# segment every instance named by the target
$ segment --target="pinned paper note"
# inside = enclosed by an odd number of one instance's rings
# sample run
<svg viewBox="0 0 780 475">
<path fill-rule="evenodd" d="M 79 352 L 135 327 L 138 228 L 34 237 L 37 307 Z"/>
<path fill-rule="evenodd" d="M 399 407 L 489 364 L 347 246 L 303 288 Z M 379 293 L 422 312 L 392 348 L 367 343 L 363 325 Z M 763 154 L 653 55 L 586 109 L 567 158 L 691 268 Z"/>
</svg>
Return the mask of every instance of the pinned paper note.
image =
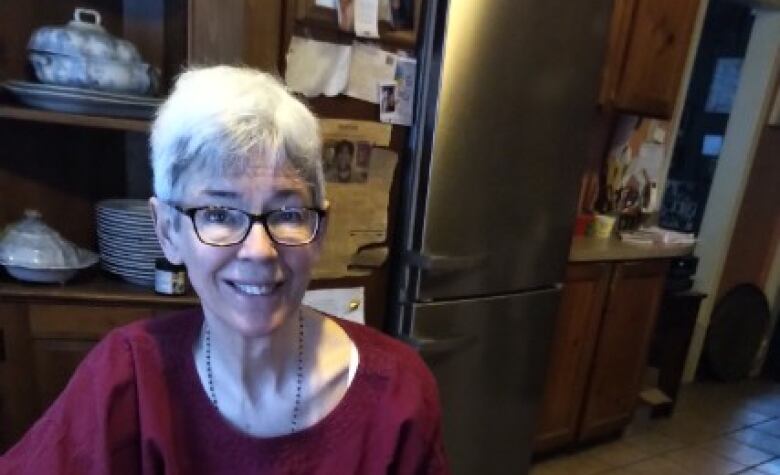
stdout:
<svg viewBox="0 0 780 475">
<path fill-rule="evenodd" d="M 324 118 L 320 120 L 321 133 L 326 140 L 348 140 L 358 142 L 366 142 L 378 147 L 389 147 L 391 138 L 392 128 L 390 125 L 368 121 L 341 119 L 330 119 Z"/>
<path fill-rule="evenodd" d="M 387 52 L 375 46 L 359 43 L 355 43 L 352 48 L 352 55 L 349 70 L 349 77 L 346 92 L 348 96 L 376 104 L 379 103 L 377 89 L 379 84 L 389 82 L 395 79 L 397 56 L 392 53 Z"/>
<path fill-rule="evenodd" d="M 378 89 L 380 108 L 380 121 L 388 123 L 408 126 L 412 125 L 414 98 L 416 67 L 416 60 L 404 57 L 398 57 L 394 81 L 380 83 Z"/>
<path fill-rule="evenodd" d="M 306 291 L 302 301 L 303 304 L 330 315 L 358 323 L 365 324 L 364 307 L 364 287 L 358 287 L 356 288 L 318 289 Z"/>
<path fill-rule="evenodd" d="M 354 26 L 356 35 L 360 37 L 373 38 L 379 38 L 378 22 L 379 20 L 379 0 L 355 0 L 354 9 Z"/>
<path fill-rule="evenodd" d="M 391 4 L 391 0 L 379 0 L 379 20 L 387 22 L 392 24 L 393 18 Z"/>
<path fill-rule="evenodd" d="M 329 96 L 335 96 L 343 92 L 347 88 L 350 66 L 351 46 L 336 44 L 298 37 L 292 37 L 287 55 L 287 64 L 285 76 L 285 80 L 290 89 L 310 97 L 322 94 Z"/>
<path fill-rule="evenodd" d="M 382 264 L 387 254 L 380 248 L 387 239 L 387 225 L 390 190 L 398 160 L 398 155 L 389 149 L 371 148 L 367 163 L 367 178 L 365 182 L 326 182 L 326 196 L 330 204 L 327 230 L 325 234 L 321 257 L 313 270 L 313 278 L 336 278 L 340 277 L 370 275 L 374 268 Z M 361 249 L 370 249 L 368 256 L 359 259 Z"/>
</svg>

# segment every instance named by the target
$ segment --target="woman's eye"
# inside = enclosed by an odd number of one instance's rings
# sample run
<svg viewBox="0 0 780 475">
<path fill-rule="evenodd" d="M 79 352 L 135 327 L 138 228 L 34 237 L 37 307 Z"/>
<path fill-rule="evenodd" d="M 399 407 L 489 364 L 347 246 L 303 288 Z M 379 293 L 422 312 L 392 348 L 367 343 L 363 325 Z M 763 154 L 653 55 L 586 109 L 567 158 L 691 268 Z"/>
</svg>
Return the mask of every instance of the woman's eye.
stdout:
<svg viewBox="0 0 780 475">
<path fill-rule="evenodd" d="M 204 211 L 204 217 L 206 222 L 214 224 L 222 224 L 226 223 L 230 221 L 230 214 L 227 210 L 217 209 L 210 209 Z"/>
<path fill-rule="evenodd" d="M 277 216 L 278 221 L 287 223 L 294 224 L 300 223 L 304 221 L 303 214 L 302 210 L 279 210 Z"/>
</svg>

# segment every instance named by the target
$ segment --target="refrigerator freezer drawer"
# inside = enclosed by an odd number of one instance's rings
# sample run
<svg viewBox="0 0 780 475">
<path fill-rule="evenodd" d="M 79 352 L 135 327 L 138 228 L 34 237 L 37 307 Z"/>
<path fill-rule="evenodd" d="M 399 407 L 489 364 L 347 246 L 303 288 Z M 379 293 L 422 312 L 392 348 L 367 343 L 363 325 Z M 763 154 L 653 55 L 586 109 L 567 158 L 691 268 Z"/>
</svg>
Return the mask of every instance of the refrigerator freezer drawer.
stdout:
<svg viewBox="0 0 780 475">
<path fill-rule="evenodd" d="M 527 472 L 536 410 L 542 390 L 560 292 L 556 287 L 546 290 L 498 297 L 413 305 L 409 341 L 417 347 L 437 378 L 443 409 L 445 445 L 455 475 L 521 474 Z"/>
</svg>

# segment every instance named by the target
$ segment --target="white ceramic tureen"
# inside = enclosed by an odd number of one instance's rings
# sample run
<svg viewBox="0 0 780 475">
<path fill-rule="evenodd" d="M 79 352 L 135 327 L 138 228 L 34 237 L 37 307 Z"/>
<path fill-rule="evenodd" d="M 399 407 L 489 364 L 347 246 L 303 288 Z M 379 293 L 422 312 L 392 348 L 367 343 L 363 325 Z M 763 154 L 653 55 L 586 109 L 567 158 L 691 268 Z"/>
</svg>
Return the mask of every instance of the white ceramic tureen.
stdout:
<svg viewBox="0 0 780 475">
<path fill-rule="evenodd" d="M 38 79 L 45 83 L 123 93 L 146 95 L 155 93 L 158 81 L 158 73 L 153 67 L 143 62 L 138 51 L 131 42 L 111 36 L 101 25 L 101 16 L 96 10 L 77 8 L 74 14 L 74 19 L 64 26 L 45 26 L 37 29 L 32 35 L 28 45 L 28 56 Z"/>
<path fill-rule="evenodd" d="M 73 277 L 79 269 L 88 267 L 98 262 L 97 254 L 80 248 L 65 239 L 42 221 L 40 212 L 33 210 L 27 210 L 23 219 L 9 226 L 0 237 L 0 264 L 4 265 L 11 275 L 20 280 L 45 283 L 64 282 Z"/>
</svg>

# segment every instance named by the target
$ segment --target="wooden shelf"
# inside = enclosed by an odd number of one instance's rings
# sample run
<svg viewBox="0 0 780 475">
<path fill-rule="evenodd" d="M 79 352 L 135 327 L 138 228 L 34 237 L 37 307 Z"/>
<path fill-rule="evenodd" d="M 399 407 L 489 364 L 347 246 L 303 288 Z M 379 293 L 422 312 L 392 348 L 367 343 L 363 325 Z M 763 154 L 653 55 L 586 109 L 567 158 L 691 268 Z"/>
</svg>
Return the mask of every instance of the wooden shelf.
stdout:
<svg viewBox="0 0 780 475">
<path fill-rule="evenodd" d="M 192 293 L 182 296 L 169 296 L 158 294 L 151 289 L 127 283 L 117 279 L 111 278 L 98 271 L 94 272 L 64 284 L 44 284 L 26 283 L 14 280 L 7 276 L 0 276 L 0 300 L 48 301 L 69 302 L 80 302 L 114 304 L 147 304 L 166 306 L 199 306 L 199 301 L 196 295 Z"/>
<path fill-rule="evenodd" d="M 83 115 L 49 111 L 8 105 L 0 105 L 0 118 L 7 118 L 21 120 L 77 126 L 129 131 L 142 132 L 148 132 L 150 128 L 150 121 L 144 120 L 110 117 L 106 117 Z"/>
</svg>

